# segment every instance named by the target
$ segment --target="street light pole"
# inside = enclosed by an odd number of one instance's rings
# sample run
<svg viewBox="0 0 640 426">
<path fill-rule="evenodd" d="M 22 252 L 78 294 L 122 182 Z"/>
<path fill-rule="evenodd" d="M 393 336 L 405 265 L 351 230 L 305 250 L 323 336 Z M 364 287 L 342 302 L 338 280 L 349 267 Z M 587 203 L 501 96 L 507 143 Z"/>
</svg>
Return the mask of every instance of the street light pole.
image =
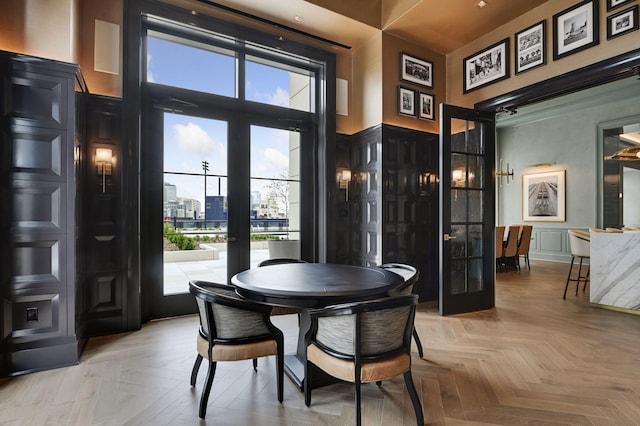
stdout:
<svg viewBox="0 0 640 426">
<path fill-rule="evenodd" d="M 207 173 L 209 170 L 209 165 L 208 161 L 202 161 L 202 165 L 204 172 L 204 200 L 205 220 L 205 229 L 206 227 L 206 197 L 207 189 L 206 191 L 207 185 Z"/>
</svg>

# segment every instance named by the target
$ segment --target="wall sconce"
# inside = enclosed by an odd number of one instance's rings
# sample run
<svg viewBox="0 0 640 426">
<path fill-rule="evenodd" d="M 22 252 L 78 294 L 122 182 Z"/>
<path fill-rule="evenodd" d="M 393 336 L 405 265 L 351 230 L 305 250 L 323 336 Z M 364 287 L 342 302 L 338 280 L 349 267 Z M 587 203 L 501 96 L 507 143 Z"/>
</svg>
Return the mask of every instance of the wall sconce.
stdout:
<svg viewBox="0 0 640 426">
<path fill-rule="evenodd" d="M 439 181 L 439 176 L 431 171 L 419 174 L 419 190 L 421 195 L 429 195 L 436 187 Z"/>
<path fill-rule="evenodd" d="M 339 189 L 344 189 L 345 191 L 345 201 L 348 201 L 348 196 L 349 184 L 352 178 L 350 170 L 342 170 L 342 171 L 338 173 L 338 179 Z"/>
<path fill-rule="evenodd" d="M 510 176 L 512 181 L 514 180 L 514 172 L 513 168 L 509 173 L 509 163 L 506 164 L 506 171 L 503 171 L 503 162 L 501 158 L 499 164 L 499 166 L 500 171 L 496 172 L 496 176 L 500 177 L 499 185 L 502 186 L 503 177 L 506 177 L 506 182 L 507 186 L 510 182 L 509 181 Z"/>
<path fill-rule="evenodd" d="M 111 149 L 103 148 L 97 148 L 96 151 L 95 161 L 97 166 L 97 171 L 98 175 L 102 175 L 102 193 L 106 192 L 106 176 L 112 174 L 112 161 L 113 163 L 112 151 Z"/>
</svg>

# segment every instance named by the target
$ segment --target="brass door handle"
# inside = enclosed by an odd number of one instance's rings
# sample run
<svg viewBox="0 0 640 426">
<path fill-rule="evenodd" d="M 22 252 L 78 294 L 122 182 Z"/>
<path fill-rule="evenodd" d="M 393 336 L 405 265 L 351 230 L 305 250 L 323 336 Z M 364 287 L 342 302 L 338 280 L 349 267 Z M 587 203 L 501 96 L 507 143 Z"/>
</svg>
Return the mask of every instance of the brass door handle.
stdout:
<svg viewBox="0 0 640 426">
<path fill-rule="evenodd" d="M 451 235 L 447 233 L 448 234 L 444 234 L 444 240 L 447 241 L 458 238 L 454 236 L 451 236 Z"/>
</svg>

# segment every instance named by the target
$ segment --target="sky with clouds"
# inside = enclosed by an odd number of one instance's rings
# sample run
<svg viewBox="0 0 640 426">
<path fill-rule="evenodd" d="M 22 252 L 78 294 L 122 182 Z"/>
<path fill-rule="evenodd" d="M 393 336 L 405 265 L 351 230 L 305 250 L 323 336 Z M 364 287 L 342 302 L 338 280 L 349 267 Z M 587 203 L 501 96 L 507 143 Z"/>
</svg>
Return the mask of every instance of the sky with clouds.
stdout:
<svg viewBox="0 0 640 426">
<path fill-rule="evenodd" d="M 147 71 L 148 81 L 233 97 L 235 69 L 234 58 L 149 37 Z M 165 171 L 203 174 L 202 162 L 206 160 L 209 164 L 208 174 L 227 175 L 227 123 L 223 121 L 187 116 L 164 112 L 164 165 Z M 289 169 L 289 131 L 253 126 L 251 130 L 251 177 L 279 177 Z M 255 63 L 247 63 L 246 76 L 246 98 L 250 100 L 285 107 L 289 107 L 289 80 L 287 72 Z M 165 175 L 165 181 L 176 185 L 178 197 L 199 199 L 204 207 L 204 176 Z M 207 195 L 226 195 L 226 178 L 208 177 L 207 182 Z M 265 193 L 264 182 L 252 180 L 252 191 L 257 190 Z"/>
</svg>

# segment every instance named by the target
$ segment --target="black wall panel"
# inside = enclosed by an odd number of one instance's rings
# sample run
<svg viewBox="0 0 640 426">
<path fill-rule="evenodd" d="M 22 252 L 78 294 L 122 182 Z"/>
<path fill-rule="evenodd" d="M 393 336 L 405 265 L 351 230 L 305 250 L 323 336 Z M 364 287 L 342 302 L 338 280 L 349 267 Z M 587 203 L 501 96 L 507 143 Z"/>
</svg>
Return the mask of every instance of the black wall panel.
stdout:
<svg viewBox="0 0 640 426">
<path fill-rule="evenodd" d="M 78 341 L 76 333 L 75 303 L 76 271 L 76 151 L 75 147 L 76 125 L 76 83 L 79 73 L 78 66 L 4 52 L 0 52 L 0 72 L 2 76 L 2 128 L 0 172 L 2 191 L 2 216 L 0 232 L 0 259 L 2 272 L 0 276 L 0 330 L 0 348 L 2 352 L 0 375 L 16 374 L 66 365 L 78 362 Z"/>
</svg>

